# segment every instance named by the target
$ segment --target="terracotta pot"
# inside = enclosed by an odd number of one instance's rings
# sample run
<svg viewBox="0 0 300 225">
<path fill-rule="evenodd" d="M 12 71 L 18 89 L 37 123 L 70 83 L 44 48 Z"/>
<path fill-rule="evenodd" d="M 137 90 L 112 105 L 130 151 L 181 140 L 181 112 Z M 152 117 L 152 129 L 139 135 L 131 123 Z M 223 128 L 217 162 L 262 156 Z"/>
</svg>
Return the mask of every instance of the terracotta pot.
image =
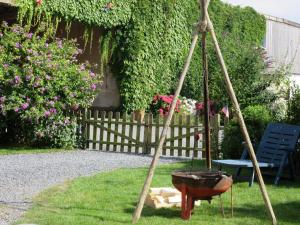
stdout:
<svg viewBox="0 0 300 225">
<path fill-rule="evenodd" d="M 139 110 L 134 111 L 134 119 L 137 121 L 143 121 L 144 119 L 145 114 L 145 110 L 143 109 Z"/>
</svg>

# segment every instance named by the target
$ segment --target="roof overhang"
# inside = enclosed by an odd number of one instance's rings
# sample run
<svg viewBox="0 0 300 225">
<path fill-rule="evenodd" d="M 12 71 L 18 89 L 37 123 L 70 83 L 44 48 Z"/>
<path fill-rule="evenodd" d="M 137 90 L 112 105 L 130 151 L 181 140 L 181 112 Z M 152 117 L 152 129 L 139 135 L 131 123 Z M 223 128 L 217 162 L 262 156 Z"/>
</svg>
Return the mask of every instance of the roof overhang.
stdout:
<svg viewBox="0 0 300 225">
<path fill-rule="evenodd" d="M 14 0 L 0 0 L 0 3 L 9 5 L 14 6 L 15 4 Z"/>
<path fill-rule="evenodd" d="M 269 20 L 277 22 L 282 23 L 295 27 L 300 28 L 300 24 L 296 22 L 291 21 L 286 19 L 280 18 L 274 16 L 266 15 L 266 14 L 264 15 L 267 20 Z"/>
</svg>

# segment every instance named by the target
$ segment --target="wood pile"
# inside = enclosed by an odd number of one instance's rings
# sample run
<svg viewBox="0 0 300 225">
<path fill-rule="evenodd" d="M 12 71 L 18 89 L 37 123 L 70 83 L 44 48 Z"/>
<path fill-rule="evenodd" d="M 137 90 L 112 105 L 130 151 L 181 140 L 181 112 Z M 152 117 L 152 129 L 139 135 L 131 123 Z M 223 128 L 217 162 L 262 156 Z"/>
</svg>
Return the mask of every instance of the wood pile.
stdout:
<svg viewBox="0 0 300 225">
<path fill-rule="evenodd" d="M 160 208 L 170 208 L 175 207 L 180 208 L 181 206 L 181 192 L 174 188 L 168 187 L 162 187 L 160 188 L 150 188 L 150 190 L 146 198 L 145 204 L 153 208 L 159 209 Z M 195 202 L 195 206 L 200 205 L 200 201 L 196 201 L 198 202 Z"/>
</svg>

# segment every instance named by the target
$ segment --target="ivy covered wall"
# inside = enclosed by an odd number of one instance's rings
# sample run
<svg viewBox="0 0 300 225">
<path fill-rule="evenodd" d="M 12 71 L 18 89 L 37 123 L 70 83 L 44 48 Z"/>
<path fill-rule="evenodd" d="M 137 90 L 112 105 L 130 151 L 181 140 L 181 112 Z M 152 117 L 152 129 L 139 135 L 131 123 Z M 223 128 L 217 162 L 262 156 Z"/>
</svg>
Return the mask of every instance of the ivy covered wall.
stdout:
<svg viewBox="0 0 300 225">
<path fill-rule="evenodd" d="M 102 61 L 110 65 L 119 81 L 121 95 L 124 109 L 129 111 L 139 109 L 147 108 L 153 97 L 156 93 L 165 94 L 171 93 L 174 89 L 191 41 L 193 26 L 199 17 L 198 0 L 144 0 L 140 1 L 134 0 L 76 0 L 39 0 L 18 0 L 20 21 L 33 24 L 38 20 L 43 19 L 54 22 L 59 18 L 69 21 L 79 21 L 94 29 L 100 27 L 107 30 L 106 35 L 101 41 L 101 47 Z M 224 56 L 234 83 L 238 85 L 245 85 L 241 82 L 246 76 L 249 81 L 253 72 L 250 68 L 245 70 L 243 65 L 248 62 L 245 57 L 251 55 L 255 46 L 260 46 L 265 33 L 265 19 L 250 8 L 233 7 L 218 0 L 211 0 L 209 11 L 217 33 Z M 201 73 L 200 50 L 199 45 L 195 53 L 194 58 L 183 89 L 183 95 L 201 100 Z M 209 65 L 211 92 L 211 98 L 223 102 L 227 100 L 219 67 L 211 44 L 209 44 Z M 246 93 L 236 93 L 241 96 Z M 254 90 L 248 90 L 250 94 Z"/>
</svg>

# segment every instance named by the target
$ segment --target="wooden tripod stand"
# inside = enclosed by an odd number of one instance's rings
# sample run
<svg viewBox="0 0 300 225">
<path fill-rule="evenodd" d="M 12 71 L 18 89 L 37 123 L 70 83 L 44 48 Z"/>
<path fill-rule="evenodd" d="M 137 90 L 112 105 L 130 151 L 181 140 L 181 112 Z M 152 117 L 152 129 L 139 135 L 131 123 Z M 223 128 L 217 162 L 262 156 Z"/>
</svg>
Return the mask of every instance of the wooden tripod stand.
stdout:
<svg viewBox="0 0 300 225">
<path fill-rule="evenodd" d="M 147 177 L 140 195 L 139 200 L 132 219 L 132 223 L 135 223 L 139 220 L 146 197 L 150 187 L 156 166 L 160 156 L 174 112 L 177 100 L 181 90 L 186 75 L 199 37 L 200 31 L 202 35 L 202 52 L 203 68 L 204 86 L 205 118 L 206 161 L 207 167 L 209 169 L 211 168 L 209 131 L 208 112 L 208 103 L 207 105 L 208 97 L 208 68 L 206 56 L 206 37 L 207 33 L 210 33 L 212 38 L 213 43 L 221 68 L 225 82 L 227 91 L 233 104 L 233 105 L 248 151 L 255 170 L 261 193 L 267 210 L 270 216 L 273 225 L 277 225 L 277 221 L 268 195 L 256 157 L 243 117 L 235 94 L 228 73 L 213 26 L 208 13 L 209 0 L 200 0 L 201 10 L 201 19 L 196 28 L 192 36 L 192 41 L 188 55 L 178 83 L 178 85 L 171 106 L 170 111 L 161 134 L 159 143 L 152 161 L 150 165 Z"/>
</svg>

